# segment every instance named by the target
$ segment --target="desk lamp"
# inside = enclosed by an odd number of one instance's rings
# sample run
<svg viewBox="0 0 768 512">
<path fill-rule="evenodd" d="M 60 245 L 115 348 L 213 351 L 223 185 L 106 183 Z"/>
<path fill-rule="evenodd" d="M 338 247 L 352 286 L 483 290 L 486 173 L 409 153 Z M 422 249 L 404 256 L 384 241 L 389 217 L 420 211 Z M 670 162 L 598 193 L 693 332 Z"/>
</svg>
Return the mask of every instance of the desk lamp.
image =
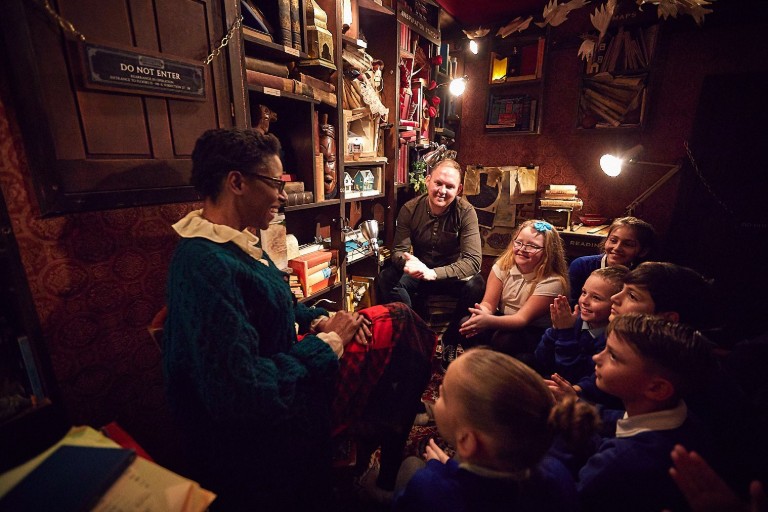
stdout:
<svg viewBox="0 0 768 512">
<path fill-rule="evenodd" d="M 600 164 L 601 168 L 608 176 L 615 177 L 621 173 L 625 164 L 646 165 L 651 165 L 659 167 L 669 168 L 669 171 L 662 176 L 629 204 L 625 209 L 626 216 L 634 216 L 634 210 L 681 169 L 680 164 L 668 164 L 644 161 L 640 161 L 636 159 L 644 149 L 642 145 L 637 145 L 624 153 L 620 156 L 616 156 L 608 154 L 603 155 L 600 159 Z"/>
<path fill-rule="evenodd" d="M 378 263 L 379 257 L 378 236 L 379 228 L 378 221 L 374 219 L 372 220 L 365 220 L 360 225 L 360 229 L 362 234 L 369 243 L 373 253 Z"/>
</svg>

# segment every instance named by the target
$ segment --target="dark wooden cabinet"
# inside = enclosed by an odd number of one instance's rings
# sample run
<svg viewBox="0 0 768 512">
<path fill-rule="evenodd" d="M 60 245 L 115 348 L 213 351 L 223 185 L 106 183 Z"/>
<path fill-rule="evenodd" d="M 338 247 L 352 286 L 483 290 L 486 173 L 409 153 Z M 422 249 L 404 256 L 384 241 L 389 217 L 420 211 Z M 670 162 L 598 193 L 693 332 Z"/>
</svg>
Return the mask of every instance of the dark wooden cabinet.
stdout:
<svg viewBox="0 0 768 512">
<path fill-rule="evenodd" d="M 82 55 L 83 45 L 72 32 L 62 29 L 37 1 L 9 0 L 4 2 L 0 25 L 15 106 L 42 215 L 192 200 L 197 197 L 188 182 L 191 166 L 190 155 L 197 137 L 208 128 L 234 125 L 234 105 L 238 87 L 232 87 L 230 70 L 223 53 L 205 66 L 202 61 L 216 48 L 229 27 L 224 21 L 222 0 L 174 0 L 135 2 L 60 0 L 54 4 L 58 14 L 83 35 L 86 43 L 97 43 L 147 54 L 141 62 L 158 63 L 151 60 L 153 55 L 196 63 L 201 66 L 204 98 L 192 99 L 178 96 L 96 89 L 89 85 Z"/>
</svg>

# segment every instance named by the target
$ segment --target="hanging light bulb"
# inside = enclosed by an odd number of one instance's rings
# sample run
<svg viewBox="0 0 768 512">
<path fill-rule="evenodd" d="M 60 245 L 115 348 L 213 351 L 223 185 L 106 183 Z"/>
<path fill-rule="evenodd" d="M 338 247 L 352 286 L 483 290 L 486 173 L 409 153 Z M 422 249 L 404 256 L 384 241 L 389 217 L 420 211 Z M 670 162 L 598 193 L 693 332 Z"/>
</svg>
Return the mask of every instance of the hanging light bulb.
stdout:
<svg viewBox="0 0 768 512">
<path fill-rule="evenodd" d="M 353 21 L 352 4 L 351 0 L 343 0 L 342 5 L 342 30 L 344 34 L 351 26 Z"/>
<path fill-rule="evenodd" d="M 469 78 L 465 75 L 464 77 L 455 78 L 450 82 L 449 89 L 450 93 L 455 96 L 460 96 L 464 92 L 466 88 L 466 84 Z"/>
<path fill-rule="evenodd" d="M 478 44 L 473 38 L 469 43 L 469 49 L 474 55 L 478 54 L 479 48 Z"/>
</svg>

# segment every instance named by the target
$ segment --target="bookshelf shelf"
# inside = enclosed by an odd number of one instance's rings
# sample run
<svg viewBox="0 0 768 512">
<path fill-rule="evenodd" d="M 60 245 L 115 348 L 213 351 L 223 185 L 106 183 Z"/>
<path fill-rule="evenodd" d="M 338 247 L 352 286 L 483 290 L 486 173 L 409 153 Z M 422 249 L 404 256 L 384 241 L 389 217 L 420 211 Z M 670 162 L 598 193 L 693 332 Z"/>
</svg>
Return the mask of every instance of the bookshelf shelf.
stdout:
<svg viewBox="0 0 768 512">
<path fill-rule="evenodd" d="M 320 202 L 315 202 L 306 204 L 289 206 L 284 206 L 285 212 L 297 211 L 332 206 L 340 204 L 340 199 L 330 199 L 328 200 L 324 200 Z"/>
<path fill-rule="evenodd" d="M 278 89 L 250 84 L 246 87 L 250 91 L 259 93 L 270 96 L 287 98 L 293 100 L 314 104 L 318 104 L 321 102 L 303 95 L 296 94 Z"/>
<path fill-rule="evenodd" d="M 341 287 L 343 283 L 337 282 L 332 285 L 328 287 L 322 289 L 308 296 L 298 299 L 298 301 L 304 303 L 315 300 L 328 293 L 331 291 Z"/>
<path fill-rule="evenodd" d="M 546 56 L 548 36 L 546 29 L 536 33 L 509 37 L 504 39 L 495 38 L 490 55 L 488 82 L 489 82 L 485 129 L 486 133 L 511 135 L 524 134 L 540 134 L 541 116 L 543 105 Z"/>
<path fill-rule="evenodd" d="M 316 202 L 284 206 L 283 226 L 272 231 L 293 235 L 301 245 L 322 237 L 339 255 L 337 284 L 300 300 L 311 303 L 319 297 L 333 299 L 341 307 L 347 290 L 347 264 L 353 262 L 342 241 L 341 229 L 347 220 L 353 226 L 362 220 L 375 219 L 380 223 L 383 245 L 392 241 L 398 201 L 409 186 L 398 179 L 402 166 L 407 183 L 407 161 L 409 145 L 400 146 L 400 130 L 404 128 L 418 133 L 417 141 L 425 142 L 435 136 L 434 124 L 423 123 L 420 116 L 404 126 L 399 122 L 400 100 L 397 94 L 381 94 L 382 109 L 389 112 L 388 122 L 381 126 L 370 113 L 359 112 L 367 107 L 356 104 L 341 70 L 350 65 L 362 73 L 370 72 L 374 62 L 385 70 L 378 79 L 382 91 L 399 91 L 402 77 L 411 85 L 414 78 L 426 84 L 436 66 L 426 66 L 414 77 L 409 76 L 416 58 L 436 56 L 439 46 L 439 7 L 430 2 L 426 7 L 427 20 L 421 20 L 406 4 L 389 0 L 351 0 L 351 22 L 346 29 L 340 2 L 328 0 L 300 1 L 299 32 L 291 25 L 289 34 L 280 13 L 285 11 L 285 0 L 244 1 L 225 5 L 226 16 L 233 19 L 246 10 L 243 34 L 228 47 L 229 65 L 234 79 L 243 84 L 242 102 L 235 103 L 235 120 L 238 125 L 257 126 L 262 122 L 280 141 L 284 150 L 283 167 L 297 184 L 292 193 L 312 192 Z M 337 184 L 325 201 L 325 169 L 330 166 L 329 149 L 334 146 Z M 349 176 L 365 192 L 345 193 L 345 182 Z M 355 267 L 376 273 L 375 265 Z M 412 67 L 399 69 L 404 58 Z M 356 140 L 348 140 L 349 133 L 355 134 Z"/>
</svg>

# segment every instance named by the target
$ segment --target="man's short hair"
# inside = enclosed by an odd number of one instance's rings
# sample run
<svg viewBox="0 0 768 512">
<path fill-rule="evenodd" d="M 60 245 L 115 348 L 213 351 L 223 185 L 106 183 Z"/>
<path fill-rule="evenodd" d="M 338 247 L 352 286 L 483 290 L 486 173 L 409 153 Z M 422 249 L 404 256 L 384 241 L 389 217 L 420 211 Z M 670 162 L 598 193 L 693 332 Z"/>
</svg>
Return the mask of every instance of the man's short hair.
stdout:
<svg viewBox="0 0 768 512">
<path fill-rule="evenodd" d="M 458 171 L 460 175 L 460 183 L 463 184 L 464 176 L 465 172 L 461 166 L 458 162 L 452 159 L 443 159 L 438 162 L 435 166 L 430 169 L 429 174 L 431 174 L 437 169 L 441 167 L 445 166 L 449 167 Z"/>
</svg>

